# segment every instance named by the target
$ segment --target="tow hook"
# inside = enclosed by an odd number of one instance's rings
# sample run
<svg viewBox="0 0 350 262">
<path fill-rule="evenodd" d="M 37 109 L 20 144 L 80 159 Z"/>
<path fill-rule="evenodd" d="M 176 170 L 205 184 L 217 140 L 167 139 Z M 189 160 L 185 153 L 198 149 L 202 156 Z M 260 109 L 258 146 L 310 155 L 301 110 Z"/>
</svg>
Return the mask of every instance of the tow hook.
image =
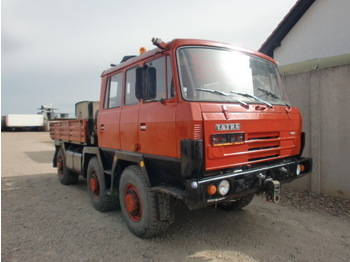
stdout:
<svg viewBox="0 0 350 262">
<path fill-rule="evenodd" d="M 265 180 L 264 185 L 265 193 L 267 202 L 268 201 L 270 201 L 274 203 L 278 203 L 280 199 L 280 182 L 276 180 L 272 180 L 272 179 L 270 180 Z"/>
</svg>

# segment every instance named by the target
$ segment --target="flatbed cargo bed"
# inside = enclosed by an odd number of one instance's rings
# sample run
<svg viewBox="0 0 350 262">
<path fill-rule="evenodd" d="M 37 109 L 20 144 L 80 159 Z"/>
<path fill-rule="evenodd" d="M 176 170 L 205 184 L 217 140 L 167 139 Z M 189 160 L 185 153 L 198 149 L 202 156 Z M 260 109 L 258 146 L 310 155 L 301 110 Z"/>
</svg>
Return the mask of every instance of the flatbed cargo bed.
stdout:
<svg viewBox="0 0 350 262">
<path fill-rule="evenodd" d="M 82 144 L 87 144 L 88 142 L 87 125 L 87 120 L 85 119 L 73 119 L 69 120 L 59 120 L 51 121 L 50 124 L 50 135 L 51 139 L 56 139 L 64 141 Z"/>
</svg>

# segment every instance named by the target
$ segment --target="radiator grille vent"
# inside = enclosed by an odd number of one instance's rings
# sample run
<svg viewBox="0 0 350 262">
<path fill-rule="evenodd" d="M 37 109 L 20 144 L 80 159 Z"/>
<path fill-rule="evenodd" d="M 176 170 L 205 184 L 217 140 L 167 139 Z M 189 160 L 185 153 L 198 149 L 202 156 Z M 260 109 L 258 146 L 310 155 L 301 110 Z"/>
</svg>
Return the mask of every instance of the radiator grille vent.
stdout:
<svg viewBox="0 0 350 262">
<path fill-rule="evenodd" d="M 248 152 L 252 152 L 249 155 L 248 161 L 255 161 L 267 159 L 274 158 L 279 156 L 280 152 L 279 150 L 281 145 L 280 136 L 279 132 L 266 132 L 262 133 L 251 133 L 247 135 Z"/>
</svg>

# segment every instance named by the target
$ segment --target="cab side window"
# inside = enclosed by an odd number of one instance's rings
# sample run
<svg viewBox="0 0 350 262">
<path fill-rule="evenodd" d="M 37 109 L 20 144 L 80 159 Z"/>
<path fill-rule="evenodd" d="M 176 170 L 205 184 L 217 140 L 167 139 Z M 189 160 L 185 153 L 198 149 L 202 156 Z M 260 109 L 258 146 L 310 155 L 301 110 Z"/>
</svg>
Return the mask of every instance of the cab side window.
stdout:
<svg viewBox="0 0 350 262">
<path fill-rule="evenodd" d="M 148 65 L 155 68 L 156 70 L 156 77 L 157 89 L 156 93 L 157 95 L 155 99 L 155 100 L 168 99 L 174 97 L 174 90 L 172 76 L 170 60 L 170 56 L 165 56 L 167 57 L 163 57 L 150 61 Z"/>
<path fill-rule="evenodd" d="M 125 105 L 133 105 L 138 103 L 139 101 L 136 97 L 135 93 L 136 75 L 136 68 L 132 68 L 134 69 L 131 69 L 126 72 L 126 77 L 125 96 Z"/>
<path fill-rule="evenodd" d="M 121 103 L 122 82 L 122 73 L 119 73 L 109 78 L 107 82 L 107 89 L 105 97 L 104 106 L 105 109 L 120 107 Z"/>
<path fill-rule="evenodd" d="M 166 84 L 165 63 L 165 57 L 162 57 L 151 61 L 150 66 L 154 67 L 156 70 L 156 77 L 157 89 L 156 93 L 157 95 L 155 99 L 156 100 L 166 99 L 167 97 L 166 92 L 167 92 L 166 88 Z"/>
</svg>

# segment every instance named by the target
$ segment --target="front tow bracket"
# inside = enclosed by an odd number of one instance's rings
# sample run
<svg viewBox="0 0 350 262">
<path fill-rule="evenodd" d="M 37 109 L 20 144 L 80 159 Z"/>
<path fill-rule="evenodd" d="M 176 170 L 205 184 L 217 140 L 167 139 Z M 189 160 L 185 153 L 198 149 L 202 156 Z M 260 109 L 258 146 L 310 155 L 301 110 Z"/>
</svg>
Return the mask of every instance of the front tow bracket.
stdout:
<svg viewBox="0 0 350 262">
<path fill-rule="evenodd" d="M 264 183 L 264 188 L 266 199 L 267 201 L 275 203 L 278 203 L 280 199 L 280 182 L 276 180 L 272 180 L 266 180 Z"/>
</svg>

